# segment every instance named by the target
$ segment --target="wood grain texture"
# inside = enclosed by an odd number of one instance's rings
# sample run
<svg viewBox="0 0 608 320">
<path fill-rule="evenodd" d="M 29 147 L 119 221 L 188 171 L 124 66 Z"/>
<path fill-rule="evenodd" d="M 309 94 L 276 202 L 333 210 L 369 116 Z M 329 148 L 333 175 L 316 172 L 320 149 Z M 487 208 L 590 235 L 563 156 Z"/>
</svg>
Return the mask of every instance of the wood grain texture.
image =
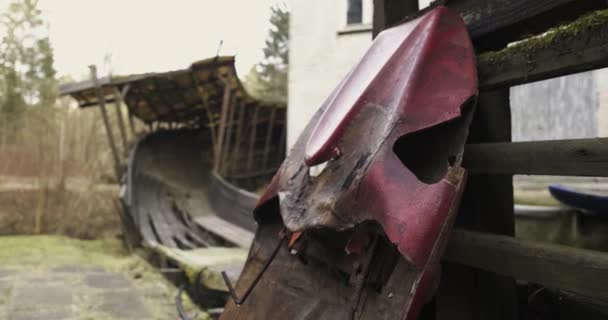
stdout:
<svg viewBox="0 0 608 320">
<path fill-rule="evenodd" d="M 437 319 L 471 319 L 475 320 L 490 319 L 517 319 L 517 297 L 514 279 L 495 274 L 489 271 L 444 262 L 441 282 L 437 294 Z M 512 236 L 514 235 L 513 195 L 512 175 L 477 175 L 469 177 L 463 198 L 459 216 L 456 222 L 456 226 L 467 229 Z M 479 97 L 478 107 L 469 132 L 469 143 L 486 142 L 510 142 L 511 135 L 509 90 L 498 91 L 482 93 Z M 493 105 L 486 109 L 485 105 Z"/>
<path fill-rule="evenodd" d="M 497 52 L 485 53 L 478 56 L 479 90 L 491 90 L 495 88 L 512 86 L 566 75 L 601 68 L 608 66 L 608 12 L 603 11 L 594 15 L 581 18 L 546 35 L 526 40 Z"/>
<path fill-rule="evenodd" d="M 528 242 L 519 240 L 509 237 L 462 230 L 455 230 L 450 240 L 444 260 L 485 270 L 527 281 L 544 285 L 550 288 L 557 288 L 608 302 L 608 253 L 579 249 L 566 246 Z"/>
<path fill-rule="evenodd" d="M 474 174 L 517 174 L 579 176 L 608 176 L 608 138 L 593 138 L 589 139 L 582 139 L 504 143 L 488 143 L 470 144 L 466 146 L 463 166 Z"/>
<path fill-rule="evenodd" d="M 508 43 L 519 40 L 533 34 L 539 34 L 556 25 L 573 20 L 585 13 L 594 10 L 605 8 L 606 4 L 600 1 L 578 0 L 537 0 L 533 1 L 525 0 L 486 0 L 482 1 L 472 0 L 450 0 L 445 2 L 448 7 L 460 13 L 467 25 L 476 47 L 480 51 L 504 48 Z"/>
</svg>

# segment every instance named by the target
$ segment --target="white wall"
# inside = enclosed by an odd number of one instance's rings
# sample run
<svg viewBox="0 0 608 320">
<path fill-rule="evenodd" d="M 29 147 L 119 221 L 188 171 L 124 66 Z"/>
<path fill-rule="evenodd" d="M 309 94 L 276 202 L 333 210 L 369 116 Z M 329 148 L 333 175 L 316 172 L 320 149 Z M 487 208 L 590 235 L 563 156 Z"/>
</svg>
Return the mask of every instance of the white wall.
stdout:
<svg viewBox="0 0 608 320">
<path fill-rule="evenodd" d="M 290 4 L 291 11 L 290 22 L 290 56 L 288 114 L 288 131 L 287 144 L 291 147 L 314 113 L 333 89 L 364 53 L 371 43 L 372 39 L 371 27 L 373 15 L 373 0 L 363 0 L 363 26 L 353 27 L 346 27 L 347 0 L 292 0 Z M 428 5 L 431 0 L 420 0 L 420 8 Z M 343 32 L 352 29 L 365 30 L 365 32 L 347 33 Z"/>
<path fill-rule="evenodd" d="M 288 146 L 291 147 L 314 113 L 333 89 L 364 53 L 371 43 L 372 0 L 364 0 L 364 23 L 368 24 L 368 31 L 341 35 L 340 31 L 346 30 L 346 0 L 295 0 L 291 4 L 289 92 L 288 105 Z"/>
</svg>

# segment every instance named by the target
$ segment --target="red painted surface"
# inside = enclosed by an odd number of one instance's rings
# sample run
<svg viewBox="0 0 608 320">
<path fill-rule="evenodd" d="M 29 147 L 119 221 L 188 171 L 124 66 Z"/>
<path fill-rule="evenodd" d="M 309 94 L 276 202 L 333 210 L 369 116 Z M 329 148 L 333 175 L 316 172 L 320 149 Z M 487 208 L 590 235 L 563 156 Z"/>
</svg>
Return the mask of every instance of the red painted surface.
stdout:
<svg viewBox="0 0 608 320">
<path fill-rule="evenodd" d="M 347 230 L 360 222 L 371 220 L 378 222 L 401 253 L 421 274 L 412 292 L 406 319 L 414 319 L 432 287 L 435 271 L 429 268 L 429 258 L 441 237 L 447 237 L 451 224 L 446 223 L 458 205 L 464 182 L 464 168 L 452 167 L 443 178 L 434 183 L 424 183 L 400 161 L 393 151 L 394 142 L 403 136 L 460 118 L 462 106 L 477 92 L 477 78 L 473 47 L 464 23 L 458 15 L 441 6 L 419 18 L 381 33 L 358 65 L 354 67 L 326 101 L 301 136 L 258 204 L 255 217 L 263 220 L 269 201 L 278 196 L 281 214 L 287 228 L 294 232 L 321 226 Z M 327 162 L 327 168 L 317 177 L 308 176 L 309 168 Z M 424 150 L 408 150 L 424 157 Z"/>
</svg>

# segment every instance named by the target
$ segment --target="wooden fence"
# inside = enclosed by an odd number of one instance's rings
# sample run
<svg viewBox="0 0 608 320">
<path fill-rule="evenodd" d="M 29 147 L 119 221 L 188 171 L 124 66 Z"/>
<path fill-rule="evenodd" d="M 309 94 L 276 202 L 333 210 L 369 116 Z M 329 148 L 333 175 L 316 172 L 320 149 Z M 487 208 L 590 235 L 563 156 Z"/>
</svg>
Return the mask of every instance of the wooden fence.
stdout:
<svg viewBox="0 0 608 320">
<path fill-rule="evenodd" d="M 460 13 L 467 25 L 476 48 L 480 91 L 478 105 L 465 152 L 464 163 L 470 174 L 455 232 L 449 244 L 443 267 L 442 278 L 434 303 L 424 311 L 423 319 L 519 319 L 525 313 L 526 302 L 517 284 L 522 282 L 539 284 L 546 288 L 560 292 L 563 305 L 548 305 L 556 310 L 576 310 L 576 319 L 608 318 L 608 254 L 569 247 L 528 242 L 515 239 L 512 174 L 576 176 L 608 176 L 608 138 L 511 143 L 511 123 L 509 93 L 510 86 L 557 77 L 608 66 L 608 2 L 596 0 L 453 0 L 449 1 L 435 1 L 433 5 L 443 4 Z M 374 0 L 374 33 L 422 14 L 418 9 L 417 0 Z M 572 313 L 556 311 L 558 319 L 572 319 Z"/>
</svg>

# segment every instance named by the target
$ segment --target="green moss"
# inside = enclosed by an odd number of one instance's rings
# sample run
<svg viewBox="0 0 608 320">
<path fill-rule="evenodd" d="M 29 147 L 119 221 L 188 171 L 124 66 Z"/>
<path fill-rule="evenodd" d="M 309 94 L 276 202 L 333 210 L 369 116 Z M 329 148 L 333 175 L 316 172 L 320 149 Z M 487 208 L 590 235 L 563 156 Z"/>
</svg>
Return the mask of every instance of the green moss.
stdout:
<svg viewBox="0 0 608 320">
<path fill-rule="evenodd" d="M 521 55 L 525 57 L 529 57 L 541 50 L 553 45 L 553 44 L 573 39 L 584 33 L 592 33 L 597 29 L 605 27 L 608 23 L 608 9 L 606 10 L 601 10 L 590 13 L 572 22 L 559 26 L 555 27 L 540 35 L 534 36 L 515 43 L 506 48 L 499 51 L 487 52 L 480 54 L 479 59 L 492 64 L 498 64 L 505 61 L 509 57 L 513 55 Z"/>
<path fill-rule="evenodd" d="M 61 236 L 41 235 L 39 236 L 8 236 L 0 237 L 0 265 L 9 266 L 17 266 L 24 265 L 45 267 L 69 264 L 88 265 L 97 265 L 105 267 L 112 270 L 118 270 L 132 262 L 132 258 L 127 254 L 119 240 L 115 239 L 93 240 L 91 241 L 79 240 Z"/>
<path fill-rule="evenodd" d="M 161 246 L 160 245 L 154 248 L 161 255 L 178 263 L 180 267 L 185 273 L 187 278 L 190 283 L 194 283 L 199 273 L 202 272 L 201 277 L 201 281 L 203 285 L 209 288 L 224 290 L 225 286 L 223 279 L 220 272 L 225 267 L 232 265 L 243 265 L 247 256 L 247 251 L 240 248 L 232 248 L 216 247 L 188 250 L 183 250 Z"/>
</svg>

